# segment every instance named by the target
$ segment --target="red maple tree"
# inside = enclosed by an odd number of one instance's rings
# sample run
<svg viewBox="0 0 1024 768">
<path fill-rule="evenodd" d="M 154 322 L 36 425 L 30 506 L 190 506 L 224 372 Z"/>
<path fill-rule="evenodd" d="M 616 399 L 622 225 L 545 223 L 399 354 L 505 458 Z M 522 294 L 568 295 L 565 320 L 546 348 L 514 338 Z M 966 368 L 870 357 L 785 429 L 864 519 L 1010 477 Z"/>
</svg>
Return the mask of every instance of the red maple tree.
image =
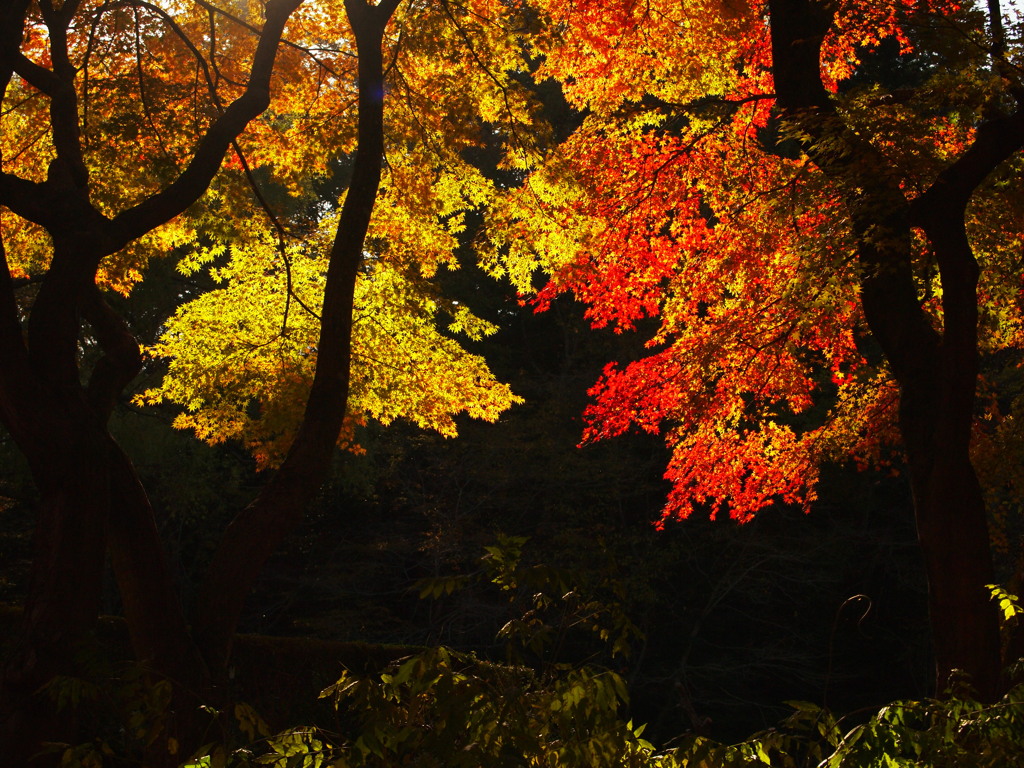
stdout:
<svg viewBox="0 0 1024 768">
<path fill-rule="evenodd" d="M 939 0 L 892 0 L 886 2 L 787 0 L 686 3 L 618 0 L 610 2 L 542 3 L 551 34 L 541 41 L 540 77 L 554 77 L 581 116 L 581 127 L 540 164 L 491 222 L 495 271 L 507 271 L 525 293 L 538 269 L 548 278 L 535 294 L 541 308 L 552 296 L 570 292 L 586 303 L 593 324 L 630 331 L 641 318 L 658 318 L 649 356 L 624 366 L 611 363 L 593 389 L 584 440 L 604 439 L 632 428 L 664 433 L 672 451 L 667 516 L 726 511 L 741 521 L 777 500 L 810 507 L 822 461 L 852 459 L 865 465 L 882 460 L 894 444 L 904 454 L 928 576 L 931 618 L 940 691 L 954 668 L 967 671 L 985 697 L 999 689 L 1000 659 L 996 617 L 985 585 L 994 581 L 983 491 L 971 459 L 980 353 L 1020 348 L 1020 269 L 1009 265 L 1020 242 L 1023 125 L 1019 38 L 1008 33 L 997 1 L 983 9 Z"/>
</svg>

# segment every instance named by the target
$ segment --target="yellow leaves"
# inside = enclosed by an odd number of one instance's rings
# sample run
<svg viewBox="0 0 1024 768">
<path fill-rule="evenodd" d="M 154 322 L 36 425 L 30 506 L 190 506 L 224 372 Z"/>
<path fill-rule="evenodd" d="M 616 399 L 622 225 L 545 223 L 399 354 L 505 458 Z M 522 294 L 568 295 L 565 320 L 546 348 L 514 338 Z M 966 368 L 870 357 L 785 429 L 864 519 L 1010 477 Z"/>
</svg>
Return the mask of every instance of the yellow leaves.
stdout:
<svg viewBox="0 0 1024 768">
<path fill-rule="evenodd" d="M 991 599 L 998 604 L 1002 621 L 1007 624 L 1017 621 L 1024 613 L 1024 608 L 1021 607 L 1019 598 L 1002 587 L 995 584 L 988 584 L 984 586 L 989 590 Z"/>
<path fill-rule="evenodd" d="M 334 220 L 324 189 L 344 190 L 355 144 L 355 49 L 342 2 L 303 3 L 288 25 L 289 44 L 279 51 L 270 111 L 253 122 L 231 151 L 205 199 L 176 220 L 103 261 L 96 277 L 101 286 L 127 294 L 154 255 L 184 254 L 177 269 L 187 276 L 207 267 L 220 286 L 184 306 L 166 322 L 163 336 L 150 352 L 169 360 L 169 373 L 161 385 L 139 396 L 139 402 L 173 402 L 184 408 L 175 423 L 208 441 L 241 440 L 267 465 L 288 447 L 300 416 L 317 359 L 319 306 Z M 489 372 L 483 360 L 460 347 L 454 334 L 477 340 L 495 329 L 462 305 L 442 299 L 431 280 L 440 268 L 454 268 L 467 217 L 494 199 L 494 184 L 465 160 L 469 151 L 514 149 L 515 162 L 524 163 L 533 140 L 523 128 L 537 119 L 531 94 L 512 74 L 523 70 L 520 7 L 498 0 L 475 0 L 461 5 L 405 2 L 386 35 L 386 168 L 356 290 L 350 411 L 338 443 L 351 445 L 355 425 L 370 417 L 385 423 L 401 418 L 453 436 L 457 413 L 492 420 L 518 399 Z M 221 14 L 193 4 L 102 5 L 92 0 L 87 34 L 73 30 L 70 52 L 77 68 L 83 144 L 93 203 L 110 217 L 168 185 L 189 164 L 199 137 L 243 87 L 264 10 L 259 3 L 236 5 Z M 2 118 L 5 169 L 39 181 L 52 154 L 46 100 L 16 79 L 9 88 Z M 41 274 L 49 266 L 49 243 L 40 233 L 3 211 L 3 233 L 15 275 Z M 261 231 L 267 217 L 253 201 L 248 168 L 290 237 L 285 247 Z M 33 58 L 47 65 L 45 39 L 32 48 Z"/>
<path fill-rule="evenodd" d="M 357 310 L 353 341 L 354 370 L 352 396 L 353 407 L 386 424 L 399 417 L 449 436 L 457 434 L 453 414 L 464 412 L 473 417 L 492 421 L 513 403 L 520 402 L 507 386 L 496 382 L 481 358 L 462 349 L 454 339 L 438 331 L 436 326 L 437 304 L 386 262 L 377 262 L 371 273 L 357 285 Z M 477 335 L 493 331 L 493 327 L 476 319 L 465 308 L 456 307 L 453 325 Z"/>
<path fill-rule="evenodd" d="M 223 243 L 219 242 L 207 247 L 195 247 L 189 250 L 179 261 L 177 265 L 177 271 L 183 275 L 190 275 L 196 273 L 206 265 L 219 259 L 227 253 L 227 246 Z"/>
<path fill-rule="evenodd" d="M 14 277 L 25 277 L 43 274 L 49 266 L 51 256 L 49 235 L 42 229 L 16 216 L 5 209 L 0 208 L 0 233 L 3 239 L 8 264 Z"/>
<path fill-rule="evenodd" d="M 466 212 L 485 205 L 494 193 L 491 185 L 478 170 L 452 157 L 431 174 L 420 161 L 436 160 L 417 151 L 410 151 L 401 155 L 394 155 L 378 197 L 375 215 L 370 231 L 370 238 L 386 245 L 389 261 L 407 263 L 424 277 L 432 277 L 440 266 L 455 266 L 453 253 L 458 245 L 457 236 L 463 231 Z"/>
<path fill-rule="evenodd" d="M 448 310 L 448 314 L 453 318 L 448 327 L 448 332 L 452 334 L 461 334 L 472 340 L 476 341 L 494 333 L 498 330 L 496 325 L 475 316 L 466 307 L 454 302 Z"/>
<path fill-rule="evenodd" d="M 272 241 L 264 239 L 228 250 L 229 261 L 215 272 L 223 287 L 207 293 L 181 308 L 167 324 L 165 334 L 150 354 L 169 358 L 169 371 L 162 384 L 139 397 L 142 402 L 172 401 L 186 408 L 174 426 L 191 429 L 209 443 L 238 438 L 266 465 L 278 461 L 292 440 L 312 378 L 317 355 L 318 319 L 312 314 L 319 306 L 325 268 L 319 246 L 334 223 L 326 221 L 320 237 L 288 248 L 284 258 Z M 450 331 L 477 338 L 495 329 L 458 304 L 440 305 L 432 287 L 400 261 L 377 258 L 368 260 L 356 286 L 348 423 L 339 442 L 351 448 L 354 424 L 368 417 L 386 424 L 401 418 L 452 437 L 456 434 L 455 414 L 491 420 L 520 399 L 493 377 L 482 358 L 464 351 L 455 339 L 437 329 L 442 314 L 450 315 Z M 211 248 L 189 266 L 218 255 Z"/>
<path fill-rule="evenodd" d="M 589 195 L 595 192 L 587 161 L 594 148 L 607 159 L 613 154 L 602 140 L 582 130 L 572 136 L 538 168 L 527 177 L 519 189 L 507 191 L 495 201 L 487 217 L 487 242 L 479 252 L 482 267 L 496 277 L 505 277 L 523 294 L 533 293 L 535 272 L 542 271 L 551 274 L 574 263 L 591 247 L 597 249 L 608 226 L 599 217 L 588 215 L 585 205 Z"/>
<path fill-rule="evenodd" d="M 99 286 L 127 296 L 135 285 L 143 280 L 145 270 L 151 259 L 164 258 L 194 238 L 194 233 L 188 221 L 179 218 L 133 241 L 121 250 L 103 259 L 96 272 L 96 282 Z"/>
<path fill-rule="evenodd" d="M 52 141 L 48 128 L 48 101 L 18 77 L 14 77 L 8 86 L 4 98 L 4 108 L 0 113 L 0 136 L 3 142 L 3 170 L 33 181 L 44 182 L 49 164 L 54 156 Z"/>
</svg>

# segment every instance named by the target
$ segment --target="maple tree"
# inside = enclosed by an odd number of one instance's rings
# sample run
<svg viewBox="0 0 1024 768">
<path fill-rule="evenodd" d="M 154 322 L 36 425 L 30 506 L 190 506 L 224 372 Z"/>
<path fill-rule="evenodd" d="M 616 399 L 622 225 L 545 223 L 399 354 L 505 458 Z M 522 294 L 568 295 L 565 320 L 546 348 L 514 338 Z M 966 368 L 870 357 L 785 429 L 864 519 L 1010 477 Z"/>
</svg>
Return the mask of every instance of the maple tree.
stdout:
<svg viewBox="0 0 1024 768">
<path fill-rule="evenodd" d="M 516 398 L 451 336 L 479 337 L 492 327 L 438 292 L 431 278 L 441 267 L 452 267 L 465 213 L 490 199 L 492 184 L 462 160 L 463 149 L 481 144 L 487 125 L 518 137 L 536 115 L 526 92 L 510 76 L 519 58 L 512 5 L 484 0 L 464 4 L 380 2 L 218 4 L 8 0 L 0 29 L 3 93 L 0 207 L 4 269 L 0 270 L 0 419 L 27 460 L 40 495 L 36 556 L 19 649 L 5 668 L 1 702 L 5 759 L 26 760 L 42 743 L 74 739 L 73 714 L 55 712 L 44 688 L 56 676 L 75 673 L 75 654 L 87 641 L 98 614 L 105 557 L 109 553 L 136 657 L 174 686 L 174 722 L 151 741 L 151 764 L 177 763 L 178 738 L 197 737 L 195 693 L 223 673 L 244 599 L 263 564 L 324 483 L 336 445 L 352 446 L 355 423 L 404 417 L 451 435 L 457 412 L 492 420 Z M 164 384 L 138 396 L 143 401 L 169 400 L 186 407 L 178 422 L 212 442 L 241 438 L 273 473 L 255 500 L 232 520 L 213 558 L 194 615 L 186 618 L 163 558 L 151 507 L 131 463 L 107 430 L 109 417 L 143 364 L 143 353 L 128 323 L 111 308 L 106 292 L 129 293 L 152 258 L 179 255 L 184 273 L 212 266 L 220 287 L 178 310 L 152 354 L 172 358 Z M 318 200 L 311 185 L 333 173 L 344 189 L 343 200 Z"/>
<path fill-rule="evenodd" d="M 592 390 L 584 442 L 610 437 L 633 428 L 664 433 L 673 453 L 665 476 L 673 483 L 665 516 L 726 512 L 741 521 L 777 501 L 811 507 L 822 462 L 853 460 L 863 465 L 892 464 L 903 451 L 926 566 L 939 691 L 953 669 L 966 670 L 984 697 L 995 696 L 1001 674 L 996 616 L 985 585 L 994 581 L 984 496 L 969 452 L 1014 423 L 1005 397 L 976 398 L 980 355 L 1020 348 L 1021 148 L 1024 144 L 1019 19 L 1007 24 L 995 0 L 985 7 L 935 0 L 816 2 L 812 0 L 709 0 L 693 3 L 582 0 L 571 4 L 538 1 L 547 34 L 532 37 L 538 79 L 555 78 L 582 125 L 532 170 L 522 187 L 496 207 L 489 223 L 491 269 L 508 277 L 541 308 L 562 292 L 585 301 L 592 324 L 629 332 L 646 318 L 658 318 L 647 356 L 626 365 L 610 364 Z"/>
</svg>

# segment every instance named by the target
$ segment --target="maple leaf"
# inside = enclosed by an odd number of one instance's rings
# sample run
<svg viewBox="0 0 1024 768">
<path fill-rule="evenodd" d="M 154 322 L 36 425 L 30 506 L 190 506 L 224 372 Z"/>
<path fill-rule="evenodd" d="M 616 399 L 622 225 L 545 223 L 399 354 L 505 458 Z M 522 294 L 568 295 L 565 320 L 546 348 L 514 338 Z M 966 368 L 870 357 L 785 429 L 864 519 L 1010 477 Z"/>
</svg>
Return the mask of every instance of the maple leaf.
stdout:
<svg viewBox="0 0 1024 768">
<path fill-rule="evenodd" d="M 592 392 L 584 441 L 617 435 L 632 427 L 664 432 L 675 456 L 668 475 L 676 484 L 667 509 L 684 516 L 710 499 L 727 500 L 730 513 L 742 519 L 774 500 L 812 499 L 819 461 L 853 455 L 866 465 L 880 459 L 893 440 L 894 402 L 885 376 L 859 372 L 865 362 L 854 339 L 867 333 L 858 300 L 860 273 L 855 254 L 855 240 L 840 189 L 799 155 L 783 151 L 784 143 L 802 141 L 794 126 L 780 126 L 774 116 L 767 20 L 759 4 L 709 3 L 696 7 L 622 0 L 611 4 L 544 5 L 559 33 L 543 39 L 545 61 L 538 75 L 561 79 L 567 99 L 590 111 L 580 127 L 533 170 L 522 187 L 500 201 L 488 222 L 493 250 L 482 255 L 493 273 L 505 275 L 541 309 L 562 292 L 584 301 L 592 324 L 630 331 L 641 318 L 658 317 L 661 325 L 649 344 L 662 351 L 620 370 L 610 367 Z M 907 170 L 906 187 L 925 188 L 941 163 L 962 151 L 970 136 L 959 116 L 979 100 L 967 97 L 942 109 L 885 99 L 875 90 L 850 89 L 845 108 L 887 157 Z M 849 2 L 836 9 L 822 49 L 821 78 L 830 87 L 854 74 L 864 54 L 891 38 L 905 55 L 914 48 L 905 26 L 911 18 L 950 11 L 950 4 L 902 2 L 864 4 Z M 826 421 L 792 432 L 792 417 L 808 411 L 815 402 L 825 407 Z M 1005 329 L 1013 327 L 1005 300 L 997 312 Z M 918 244 L 921 267 L 927 263 L 927 246 Z M 933 323 L 941 325 L 941 311 L 932 303 Z M 881 412 L 867 405 L 875 401 L 889 404 Z"/>
</svg>

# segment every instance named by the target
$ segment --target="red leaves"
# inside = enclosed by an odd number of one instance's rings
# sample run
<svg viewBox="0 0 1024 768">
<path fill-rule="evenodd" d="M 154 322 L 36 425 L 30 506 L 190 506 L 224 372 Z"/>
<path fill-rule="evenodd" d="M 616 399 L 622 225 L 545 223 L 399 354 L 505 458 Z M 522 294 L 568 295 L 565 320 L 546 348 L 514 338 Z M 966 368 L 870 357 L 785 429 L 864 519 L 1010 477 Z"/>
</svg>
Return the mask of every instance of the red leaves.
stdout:
<svg viewBox="0 0 1024 768">
<path fill-rule="evenodd" d="M 583 442 L 613 437 L 631 429 L 664 434 L 673 454 L 666 476 L 674 484 L 665 514 L 684 516 L 697 509 L 744 519 L 775 500 L 806 506 L 812 501 L 820 462 L 852 460 L 862 466 L 878 464 L 897 441 L 895 388 L 884 366 L 867 366 L 854 339 L 867 337 L 860 306 L 857 249 L 846 208 L 851 194 L 807 159 L 812 141 L 816 158 L 847 152 L 849 147 L 795 119 L 783 120 L 775 109 L 767 6 L 742 0 L 540 2 L 548 15 L 550 37 L 538 40 L 539 77 L 555 77 L 572 105 L 588 117 L 507 199 L 495 218 L 502 269 L 526 295 L 537 268 L 549 277 L 534 299 L 540 309 L 562 292 L 585 302 L 591 323 L 629 332 L 644 318 L 658 318 L 660 326 L 647 343 L 653 354 L 623 366 L 609 364 L 592 390 Z M 983 103 L 992 103 L 983 83 L 969 75 L 973 55 L 963 44 L 965 27 L 942 38 L 936 57 L 953 50 L 950 71 L 927 73 L 931 63 L 898 61 L 882 81 L 837 85 L 856 71 L 863 53 L 895 38 L 903 54 L 911 48 L 910 25 L 920 25 L 922 41 L 950 30 L 958 5 L 944 0 L 844 0 L 815 6 L 831 16 L 820 58 L 822 82 L 835 93 L 836 112 L 881 158 L 909 195 L 929 185 L 950 157 L 959 155 Z M 1006 338 L 1023 336 L 1015 319 L 1015 300 L 999 291 L 1001 305 L 984 317 Z M 938 301 L 926 252 L 913 253 L 922 298 Z M 915 84 L 889 94 L 889 81 L 902 75 Z M 989 253 L 997 254 L 1003 239 L 995 237 Z"/>
<path fill-rule="evenodd" d="M 584 412 L 587 424 L 583 436 L 584 443 L 619 435 L 635 426 L 649 433 L 656 433 L 661 430 L 664 422 L 670 420 L 679 410 L 678 406 L 684 395 L 682 367 L 674 360 L 669 351 L 645 358 L 618 371 L 616 363 L 608 363 L 599 382 L 587 392 L 596 399 Z"/>
<path fill-rule="evenodd" d="M 787 427 L 768 422 L 757 429 L 728 431 L 721 434 L 702 431 L 675 436 L 682 439 L 675 446 L 665 477 L 673 483 L 663 518 L 688 516 L 698 507 L 706 508 L 712 520 L 723 510 L 740 522 L 746 521 L 757 511 L 777 501 L 799 505 L 806 511 L 816 496 L 814 490 L 818 477 L 818 462 L 804 439 L 799 438 Z"/>
<path fill-rule="evenodd" d="M 812 499 L 822 447 L 820 424 L 807 420 L 797 429 L 793 418 L 809 409 L 820 387 L 840 371 L 847 377 L 861 364 L 851 330 L 861 321 L 853 294 L 854 274 L 843 251 L 842 218 L 830 189 L 808 175 L 803 164 L 756 152 L 756 102 L 748 109 L 725 106 L 725 115 L 699 132 L 677 135 L 654 127 L 634 137 L 603 131 L 577 134 L 563 147 L 575 160 L 554 191 L 548 193 L 543 219 L 521 221 L 522 236 L 535 239 L 542 225 L 557 217 L 560 240 L 533 240 L 545 250 L 553 277 L 537 295 L 539 305 L 566 291 L 586 302 L 593 325 L 628 330 L 644 317 L 661 317 L 661 328 L 649 343 L 661 350 L 622 368 L 610 364 L 590 393 L 594 400 L 585 413 L 584 443 L 613 436 L 634 428 L 653 433 L 665 431 L 674 456 L 665 476 L 674 483 L 666 514 L 685 516 L 698 507 L 744 519 L 776 499 L 807 506 Z"/>
</svg>

